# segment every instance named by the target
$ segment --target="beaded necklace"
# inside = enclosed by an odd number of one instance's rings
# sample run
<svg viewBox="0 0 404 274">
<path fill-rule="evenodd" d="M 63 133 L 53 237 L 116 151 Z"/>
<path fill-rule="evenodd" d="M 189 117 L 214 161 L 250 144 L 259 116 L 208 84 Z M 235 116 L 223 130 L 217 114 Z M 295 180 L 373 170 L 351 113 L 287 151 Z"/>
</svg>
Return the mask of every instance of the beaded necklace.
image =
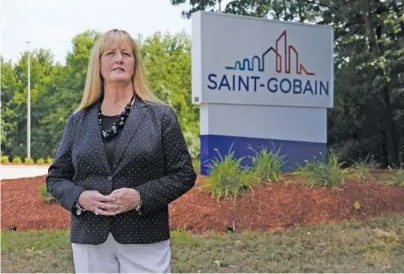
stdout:
<svg viewBox="0 0 404 274">
<path fill-rule="evenodd" d="M 125 106 L 124 110 L 121 113 L 117 121 L 113 123 L 110 129 L 103 130 L 102 127 L 102 117 L 101 104 L 99 104 L 98 111 L 98 115 L 99 123 L 101 130 L 101 137 L 106 140 L 110 139 L 114 137 L 118 134 L 118 132 L 122 130 L 125 124 L 130 112 L 132 104 L 135 98 L 135 94 L 134 94 L 131 99 L 129 103 Z"/>
</svg>

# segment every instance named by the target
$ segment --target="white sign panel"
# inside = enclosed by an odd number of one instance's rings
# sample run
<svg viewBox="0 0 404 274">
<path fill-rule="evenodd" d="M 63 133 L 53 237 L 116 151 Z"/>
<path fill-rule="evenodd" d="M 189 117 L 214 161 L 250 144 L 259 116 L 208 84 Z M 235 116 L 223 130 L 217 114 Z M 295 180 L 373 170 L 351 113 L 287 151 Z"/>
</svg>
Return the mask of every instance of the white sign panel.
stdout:
<svg viewBox="0 0 404 274">
<path fill-rule="evenodd" d="M 214 103 L 313 107 L 332 108 L 333 103 L 333 29 L 326 26 L 311 25 L 276 21 L 250 17 L 204 12 L 195 12 L 192 18 L 192 87 L 193 103 Z"/>
</svg>

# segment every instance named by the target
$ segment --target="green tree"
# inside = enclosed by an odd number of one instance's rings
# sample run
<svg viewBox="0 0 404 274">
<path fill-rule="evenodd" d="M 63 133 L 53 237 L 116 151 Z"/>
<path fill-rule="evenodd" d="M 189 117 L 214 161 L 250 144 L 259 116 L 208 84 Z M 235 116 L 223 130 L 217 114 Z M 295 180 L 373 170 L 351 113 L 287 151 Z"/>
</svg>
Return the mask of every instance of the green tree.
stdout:
<svg viewBox="0 0 404 274">
<path fill-rule="evenodd" d="M 7 89 L 5 93 L 6 97 L 4 101 L 2 99 L 2 118 L 5 122 L 2 126 L 5 141 L 2 147 L 2 153 L 11 156 L 26 156 L 27 140 L 27 111 L 28 73 L 27 69 L 28 65 L 28 53 L 25 52 L 15 66 L 9 65 L 6 66 L 6 72 L 4 79 Z M 30 58 L 31 90 L 31 129 L 38 128 L 39 124 L 38 115 L 40 111 L 37 107 L 38 98 L 44 91 L 50 80 L 49 76 L 52 72 L 53 66 L 53 56 L 51 52 L 43 49 L 33 51 Z M 35 154 L 32 150 L 31 158 Z M 34 143 L 31 144 L 35 147 Z"/>
<path fill-rule="evenodd" d="M 7 115 L 11 110 L 7 106 L 17 89 L 17 79 L 15 74 L 13 68 L 11 61 L 6 61 L 1 56 L 0 60 L 1 64 L 1 150 L 4 155 L 5 147 L 10 147 L 11 143 L 7 133 L 12 129 L 15 122 L 7 120 Z"/>
<path fill-rule="evenodd" d="M 284 21 L 298 22 L 314 24 L 325 24 L 333 27 L 335 32 L 334 64 L 335 80 L 335 107 L 331 109 L 328 121 L 328 142 L 331 147 L 339 151 L 344 161 L 364 157 L 368 154 L 373 154 L 376 160 L 386 165 L 398 166 L 404 159 L 404 115 L 403 111 L 404 99 L 404 13 L 404 5 L 397 0 L 368 0 L 348 1 L 326 0 L 317 1 L 311 0 L 276 0 L 266 1 L 244 0 L 230 1 L 221 8 L 222 12 L 243 15 L 253 16 Z M 189 9 L 183 11 L 183 16 L 189 19 L 193 12 L 200 10 L 218 12 L 221 0 L 189 0 L 170 0 L 173 5 L 188 3 Z"/>
<path fill-rule="evenodd" d="M 199 107 L 192 104 L 191 97 L 191 43 L 190 38 L 187 34 L 183 33 L 172 35 L 168 33 L 164 35 L 158 32 L 140 42 L 141 46 L 141 54 L 144 61 L 151 87 L 158 96 L 173 107 L 178 115 L 186 140 L 191 152 L 192 156 L 195 157 L 199 154 Z"/>
<path fill-rule="evenodd" d="M 48 86 L 46 90 L 42 95 L 39 101 L 41 105 L 39 108 L 43 110 L 40 120 L 40 128 L 36 133 L 36 139 L 39 150 L 47 155 L 40 155 L 43 157 L 52 156 L 56 152 L 57 146 L 61 139 L 66 121 L 69 115 L 76 110 L 80 102 L 84 88 L 86 74 L 89 60 L 90 52 L 96 40 L 100 34 L 94 31 L 86 31 L 75 36 L 72 40 L 73 50 L 67 54 L 66 66 L 57 65 L 54 69 Z"/>
<path fill-rule="evenodd" d="M 81 99 L 91 49 L 100 34 L 94 31 L 86 31 L 72 38 L 73 50 L 67 54 L 66 65 L 54 64 L 52 53 L 48 50 L 40 49 L 34 50 L 31 54 L 31 140 L 31 157 L 35 158 L 53 156 L 57 148 L 58 143 L 62 136 L 67 117 L 76 109 Z M 24 52 L 15 65 L 2 59 L 2 76 L 1 80 L 2 88 L 2 103 L 1 107 L 2 115 L 2 155 L 26 157 L 27 143 L 27 88 L 28 78 L 27 71 L 28 53 Z"/>
<path fill-rule="evenodd" d="M 217 12 L 221 11 L 225 13 L 241 15 L 252 16 L 285 21 L 305 22 L 315 22 L 318 18 L 323 7 L 323 5 L 314 0 L 310 1 L 302 0 L 271 0 L 267 1 L 247 0 L 238 0 L 228 1 L 224 5 L 221 0 L 198 0 L 200 1 L 192 0 L 187 1 L 185 0 L 170 0 L 171 4 L 176 6 L 182 4 L 187 4 L 191 7 L 187 10 L 182 11 L 182 16 L 189 19 L 194 12 L 199 11 L 206 11 Z"/>
<path fill-rule="evenodd" d="M 336 99 L 338 103 L 331 113 L 331 117 L 329 126 L 331 143 L 336 147 L 342 148 L 342 154 L 349 158 L 363 157 L 368 153 L 376 155 L 377 160 L 387 165 L 399 166 L 400 162 L 400 149 L 403 154 L 403 136 L 399 135 L 404 129 L 402 108 L 404 103 L 403 75 L 404 59 L 404 50 L 403 6 L 398 6 L 397 1 L 367 1 L 363 0 L 345 3 L 330 1 L 323 15 L 325 23 L 333 26 L 335 30 L 336 71 Z"/>
</svg>

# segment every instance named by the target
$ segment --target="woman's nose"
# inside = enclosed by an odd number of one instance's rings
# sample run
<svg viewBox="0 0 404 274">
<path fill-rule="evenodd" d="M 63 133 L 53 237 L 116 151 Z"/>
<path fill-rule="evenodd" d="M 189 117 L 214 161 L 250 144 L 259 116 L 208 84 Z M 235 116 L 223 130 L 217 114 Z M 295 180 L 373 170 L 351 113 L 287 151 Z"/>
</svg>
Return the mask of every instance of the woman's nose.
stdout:
<svg viewBox="0 0 404 274">
<path fill-rule="evenodd" d="M 123 61 L 123 57 L 121 53 L 119 52 L 118 51 L 115 55 L 115 58 L 116 62 L 122 62 Z"/>
</svg>

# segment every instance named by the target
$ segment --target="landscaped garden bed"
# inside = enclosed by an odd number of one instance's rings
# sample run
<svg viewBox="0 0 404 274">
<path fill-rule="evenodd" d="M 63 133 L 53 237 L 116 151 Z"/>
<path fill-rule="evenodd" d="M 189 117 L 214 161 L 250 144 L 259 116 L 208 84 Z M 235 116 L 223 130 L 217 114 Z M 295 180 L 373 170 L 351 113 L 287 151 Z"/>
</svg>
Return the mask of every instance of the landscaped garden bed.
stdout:
<svg viewBox="0 0 404 274">
<path fill-rule="evenodd" d="M 291 173 L 281 173 L 281 157 L 263 152 L 259 157 L 253 159 L 253 167 L 241 167 L 239 160 L 233 159 L 231 154 L 212 164 L 210 176 L 198 175 L 195 187 L 169 205 L 172 240 L 173 272 L 398 272 L 404 271 L 403 257 L 404 203 L 404 173 L 403 169 L 391 170 L 374 169 L 372 164 L 363 162 L 354 164 L 349 168 L 342 168 L 337 158 L 331 155 L 326 162 L 311 162 Z M 70 272 L 74 270 L 68 236 L 70 215 L 46 192 L 44 175 L 36 177 L 5 180 L 1 181 L 2 193 L 2 272 Z"/>
<path fill-rule="evenodd" d="M 208 191 L 201 189 L 207 179 L 203 176 L 199 176 L 195 187 L 170 205 L 170 224 L 173 229 L 186 229 L 198 233 L 211 230 L 219 232 L 252 230 L 257 231 L 277 230 L 302 225 L 337 222 L 352 218 L 365 219 L 388 213 L 404 213 L 404 187 L 386 185 L 380 182 L 377 178 L 388 176 L 376 171 L 372 174 L 375 178 L 364 180 L 345 180 L 343 187 L 339 189 L 304 186 L 299 182 L 303 179 L 295 175 L 284 175 L 284 179 L 276 183 L 266 183 L 254 186 L 244 193 L 239 194 L 235 202 L 230 199 L 225 199 L 218 201 Z M 1 226 L 3 230 L 65 229 L 69 229 L 69 213 L 58 204 L 46 202 L 44 197 L 39 193 L 39 188 L 45 184 L 44 176 L 7 180 L 2 180 L 2 201 Z"/>
</svg>

